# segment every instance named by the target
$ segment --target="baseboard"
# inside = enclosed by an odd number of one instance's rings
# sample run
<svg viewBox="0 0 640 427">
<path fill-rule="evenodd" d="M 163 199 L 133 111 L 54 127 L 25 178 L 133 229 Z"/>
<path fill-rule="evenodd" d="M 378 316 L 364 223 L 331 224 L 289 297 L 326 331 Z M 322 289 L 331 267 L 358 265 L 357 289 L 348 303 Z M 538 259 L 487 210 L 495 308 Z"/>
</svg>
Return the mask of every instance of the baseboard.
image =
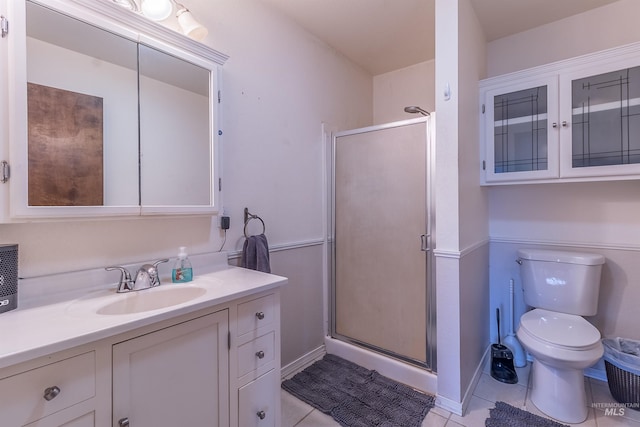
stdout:
<svg viewBox="0 0 640 427">
<path fill-rule="evenodd" d="M 326 353 L 326 349 L 324 344 L 319 347 L 304 355 L 290 363 L 286 365 L 281 368 L 281 380 L 287 379 L 299 372 L 303 370 L 308 366 L 312 364 L 317 360 L 322 358 Z"/>
<path fill-rule="evenodd" d="M 435 406 L 439 408 L 443 409 L 457 415 L 462 416 L 463 414 L 463 403 L 459 402 L 437 395 L 436 397 Z"/>
<path fill-rule="evenodd" d="M 490 353 L 490 345 L 485 352 L 480 362 L 475 371 L 472 379 L 465 392 L 462 402 L 458 402 L 444 397 L 440 395 L 436 395 L 436 406 L 460 416 L 463 416 L 466 412 L 474 392 L 487 364 Z"/>
<path fill-rule="evenodd" d="M 491 345 L 489 345 L 486 350 L 478 366 L 477 367 L 471 382 L 470 383 L 465 392 L 462 403 L 462 413 L 464 414 L 469 405 L 474 392 L 486 366 L 488 366 L 490 357 L 491 349 Z"/>
</svg>

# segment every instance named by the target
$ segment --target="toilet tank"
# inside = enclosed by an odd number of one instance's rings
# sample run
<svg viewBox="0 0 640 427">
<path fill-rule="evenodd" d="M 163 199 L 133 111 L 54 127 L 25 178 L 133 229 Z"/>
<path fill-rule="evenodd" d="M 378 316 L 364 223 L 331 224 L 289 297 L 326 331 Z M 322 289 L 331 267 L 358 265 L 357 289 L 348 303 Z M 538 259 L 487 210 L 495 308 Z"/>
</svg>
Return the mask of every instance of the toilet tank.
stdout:
<svg viewBox="0 0 640 427">
<path fill-rule="evenodd" d="M 519 249 L 517 253 L 525 302 L 528 306 L 559 312 L 584 316 L 596 315 L 597 311 L 602 266 L 606 260 L 602 255 L 586 253 L 550 250 L 530 249 Z"/>
</svg>

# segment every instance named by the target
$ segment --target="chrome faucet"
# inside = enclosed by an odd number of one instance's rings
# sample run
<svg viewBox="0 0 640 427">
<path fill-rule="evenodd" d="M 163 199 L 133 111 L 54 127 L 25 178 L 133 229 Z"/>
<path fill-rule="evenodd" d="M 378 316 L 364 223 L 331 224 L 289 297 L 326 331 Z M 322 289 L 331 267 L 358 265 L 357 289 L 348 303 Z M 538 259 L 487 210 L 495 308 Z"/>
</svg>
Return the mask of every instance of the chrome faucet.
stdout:
<svg viewBox="0 0 640 427">
<path fill-rule="evenodd" d="M 121 276 L 120 281 L 118 285 L 117 292 L 119 293 L 132 291 L 134 288 L 134 282 L 131 278 L 131 276 L 129 272 L 126 268 L 118 266 L 105 267 L 105 270 L 109 271 L 116 270 L 121 270 Z"/>
<path fill-rule="evenodd" d="M 108 271 L 115 270 L 119 270 L 121 273 L 121 277 L 117 289 L 117 293 L 122 293 L 146 289 L 160 285 L 160 278 L 156 267 L 161 263 L 168 262 L 170 259 L 162 259 L 150 264 L 145 264 L 140 267 L 136 274 L 135 280 L 132 279 L 130 273 L 126 268 L 119 266 L 113 266 L 107 267 L 104 269 Z"/>
</svg>

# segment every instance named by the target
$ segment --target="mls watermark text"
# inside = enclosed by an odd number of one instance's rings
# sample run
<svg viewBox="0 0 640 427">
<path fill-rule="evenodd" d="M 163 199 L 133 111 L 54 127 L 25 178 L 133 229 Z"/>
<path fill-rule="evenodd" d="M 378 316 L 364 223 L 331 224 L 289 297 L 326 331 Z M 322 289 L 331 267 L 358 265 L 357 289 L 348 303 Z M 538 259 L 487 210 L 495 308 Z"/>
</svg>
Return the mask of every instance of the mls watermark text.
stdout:
<svg viewBox="0 0 640 427">
<path fill-rule="evenodd" d="M 622 403 L 600 402 L 595 402 L 591 404 L 593 408 L 604 410 L 606 416 L 624 416 L 627 409 L 636 409 L 636 410 L 640 408 L 640 403 Z"/>
</svg>

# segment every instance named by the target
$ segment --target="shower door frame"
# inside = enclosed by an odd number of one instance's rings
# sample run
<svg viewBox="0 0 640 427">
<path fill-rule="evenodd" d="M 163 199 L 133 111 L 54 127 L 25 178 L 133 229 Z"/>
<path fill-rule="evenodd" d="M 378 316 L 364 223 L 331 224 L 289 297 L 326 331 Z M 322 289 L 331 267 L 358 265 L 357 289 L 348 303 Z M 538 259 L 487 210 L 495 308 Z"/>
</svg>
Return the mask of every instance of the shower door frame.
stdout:
<svg viewBox="0 0 640 427">
<path fill-rule="evenodd" d="M 329 290 L 329 318 L 330 336 L 341 341 L 373 351 L 434 372 L 437 372 L 437 345 L 435 266 L 433 251 L 435 247 L 435 196 L 434 192 L 435 182 L 435 112 L 429 116 L 344 131 L 336 132 L 331 135 L 328 196 L 328 220 L 329 276 L 330 283 Z M 335 215 L 336 175 L 335 171 L 337 138 L 352 135 L 390 129 L 415 124 L 425 122 L 425 142 L 426 146 L 425 171 L 426 180 L 425 184 L 426 196 L 425 216 L 426 220 L 425 228 L 426 240 L 425 257 L 426 279 L 426 311 L 425 316 L 426 350 L 426 361 L 418 360 L 398 354 L 392 351 L 337 333 L 336 316 L 336 254 Z"/>
</svg>

